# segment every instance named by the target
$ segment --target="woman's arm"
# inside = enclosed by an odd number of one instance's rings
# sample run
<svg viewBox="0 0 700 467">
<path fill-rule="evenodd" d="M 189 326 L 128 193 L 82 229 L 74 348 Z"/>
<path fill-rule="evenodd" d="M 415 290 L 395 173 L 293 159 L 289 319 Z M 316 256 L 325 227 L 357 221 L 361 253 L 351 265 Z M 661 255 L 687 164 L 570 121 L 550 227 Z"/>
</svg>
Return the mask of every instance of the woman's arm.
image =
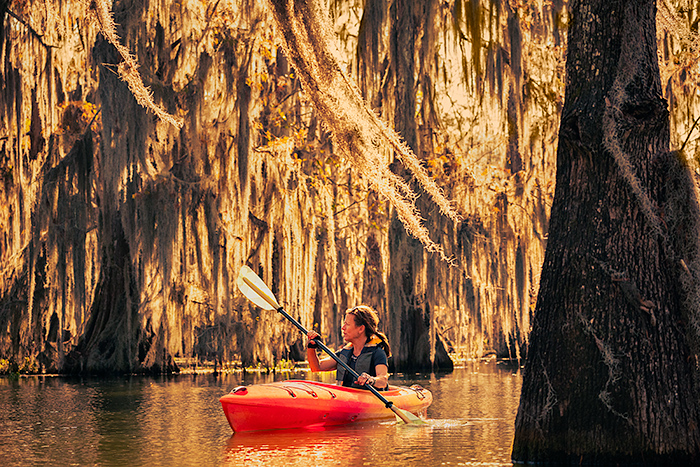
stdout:
<svg viewBox="0 0 700 467">
<path fill-rule="evenodd" d="M 362 373 L 358 379 L 356 383 L 360 385 L 369 384 L 373 386 L 378 389 L 382 389 L 388 386 L 388 366 L 383 364 L 375 365 L 375 370 L 376 376 L 373 377 L 366 373 Z"/>
<path fill-rule="evenodd" d="M 381 365 L 376 365 L 375 370 L 376 374 L 374 386 L 377 388 L 385 388 L 389 386 L 388 380 L 389 376 L 388 369 L 388 365 L 379 364 Z"/>
<path fill-rule="evenodd" d="M 307 359 L 310 368 L 312 372 L 327 371 L 331 371 L 336 369 L 337 365 L 335 361 L 330 358 L 319 360 L 317 352 L 315 347 L 307 347 Z M 310 341 L 319 337 L 320 337 L 318 333 L 314 331 L 309 331 L 307 336 Z"/>
<path fill-rule="evenodd" d="M 311 371 L 315 372 L 322 371 L 331 371 L 336 369 L 337 365 L 335 361 L 330 358 L 319 360 L 317 353 L 315 348 L 308 348 L 307 351 L 307 358 Z"/>
</svg>

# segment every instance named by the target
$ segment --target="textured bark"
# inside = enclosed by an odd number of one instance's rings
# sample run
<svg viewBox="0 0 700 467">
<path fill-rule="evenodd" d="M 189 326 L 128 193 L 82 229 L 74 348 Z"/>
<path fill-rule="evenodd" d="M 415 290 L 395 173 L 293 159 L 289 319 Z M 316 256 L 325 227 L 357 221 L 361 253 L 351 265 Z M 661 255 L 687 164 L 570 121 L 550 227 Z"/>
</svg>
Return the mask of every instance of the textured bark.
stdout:
<svg viewBox="0 0 700 467">
<path fill-rule="evenodd" d="M 637 2 L 584 0 L 571 3 L 572 23 L 568 39 L 566 96 L 560 127 L 555 198 L 550 222 L 549 241 L 544 263 L 516 425 L 513 458 L 520 462 L 555 462 L 575 464 L 661 464 L 697 462 L 700 451 L 700 408 L 698 404 L 698 267 L 700 211 L 690 173 L 680 154 L 669 151 L 669 113 L 662 95 L 657 56 L 654 0 Z"/>
<path fill-rule="evenodd" d="M 391 259 L 388 278 L 388 309 L 393 310 L 389 323 L 391 341 L 394 343 L 394 362 L 396 369 L 400 371 L 423 367 L 430 363 L 427 343 L 430 342 L 428 331 L 430 322 L 429 311 L 425 309 L 427 300 L 427 284 L 425 280 L 427 268 L 422 246 L 405 232 L 396 216 L 392 216 L 389 231 L 389 250 Z M 416 102 L 415 97 L 415 50 L 416 36 L 420 30 L 420 18 L 416 2 L 409 0 L 398 0 L 391 3 L 389 15 L 391 21 L 390 42 L 390 58 L 391 68 L 389 72 L 393 79 L 393 120 L 394 126 L 414 152 L 419 153 L 415 115 Z M 395 161 L 391 168 L 406 178 L 406 172 L 400 168 L 399 161 Z M 415 352 L 419 348 L 423 352 Z"/>
</svg>

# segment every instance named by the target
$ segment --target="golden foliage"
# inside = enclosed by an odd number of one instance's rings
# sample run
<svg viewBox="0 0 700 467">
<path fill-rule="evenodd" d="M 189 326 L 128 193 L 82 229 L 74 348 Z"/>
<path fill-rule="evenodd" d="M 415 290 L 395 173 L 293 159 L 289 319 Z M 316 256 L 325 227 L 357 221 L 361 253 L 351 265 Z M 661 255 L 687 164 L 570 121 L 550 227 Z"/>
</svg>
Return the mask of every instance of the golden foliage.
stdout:
<svg viewBox="0 0 700 467">
<path fill-rule="evenodd" d="M 439 207 L 442 213 L 456 222 L 461 222 L 461 216 L 412 151 L 393 130 L 388 127 L 365 103 L 359 91 L 340 68 L 339 61 L 334 55 L 328 26 L 319 6 L 312 2 L 297 2 L 293 0 L 270 0 L 276 21 L 284 39 L 284 48 L 309 98 L 332 134 L 336 145 L 340 151 L 366 178 L 373 189 L 389 200 L 409 234 L 421 241 L 427 250 L 438 253 L 444 260 L 450 261 L 441 246 L 432 241 L 415 204 L 416 194 L 405 180 L 391 171 L 384 155 L 392 151 Z"/>
<path fill-rule="evenodd" d="M 178 128 L 182 127 L 183 121 L 168 113 L 164 109 L 154 102 L 151 90 L 145 86 L 138 71 L 138 64 L 135 58 L 126 47 L 122 45 L 116 30 L 110 7 L 105 0 L 93 0 L 90 4 L 90 9 L 95 15 L 101 32 L 104 36 L 116 49 L 122 58 L 122 62 L 118 66 L 118 73 L 122 80 L 126 82 L 139 105 L 151 111 L 163 121 L 171 124 Z"/>
<path fill-rule="evenodd" d="M 61 121 L 60 128 L 64 133 L 75 134 L 81 134 L 87 130 L 89 125 L 95 125 L 93 128 L 95 133 L 101 132 L 101 122 L 99 116 L 99 107 L 89 102 L 83 101 L 70 101 L 59 104 L 61 111 Z"/>
<path fill-rule="evenodd" d="M 657 23 L 658 35 L 662 36 L 667 34 L 679 42 L 679 51 L 666 60 L 662 55 L 659 61 L 661 66 L 662 82 L 665 82 L 672 77 L 684 73 L 696 84 L 700 79 L 700 72 L 697 67 L 700 60 L 700 36 L 686 24 L 680 14 L 676 12 L 674 7 L 669 4 L 668 0 L 660 0 L 657 7 Z"/>
</svg>

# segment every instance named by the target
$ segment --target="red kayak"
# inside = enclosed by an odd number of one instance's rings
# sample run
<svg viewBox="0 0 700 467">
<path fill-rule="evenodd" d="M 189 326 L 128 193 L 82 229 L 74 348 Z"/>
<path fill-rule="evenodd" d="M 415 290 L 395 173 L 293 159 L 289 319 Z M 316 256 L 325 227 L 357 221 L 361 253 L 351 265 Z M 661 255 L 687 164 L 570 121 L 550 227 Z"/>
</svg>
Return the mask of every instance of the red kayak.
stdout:
<svg viewBox="0 0 700 467">
<path fill-rule="evenodd" d="M 280 382 L 249 386 L 239 386 L 220 399 L 225 414 L 232 429 L 236 432 L 313 427 L 345 424 L 363 421 L 389 419 L 394 418 L 394 413 L 389 409 L 374 395 L 370 391 L 311 381 L 291 380 Z M 380 393 L 397 407 L 418 415 L 422 413 L 432 402 L 432 392 L 417 385 L 409 387 L 390 386 L 389 390 Z"/>
</svg>

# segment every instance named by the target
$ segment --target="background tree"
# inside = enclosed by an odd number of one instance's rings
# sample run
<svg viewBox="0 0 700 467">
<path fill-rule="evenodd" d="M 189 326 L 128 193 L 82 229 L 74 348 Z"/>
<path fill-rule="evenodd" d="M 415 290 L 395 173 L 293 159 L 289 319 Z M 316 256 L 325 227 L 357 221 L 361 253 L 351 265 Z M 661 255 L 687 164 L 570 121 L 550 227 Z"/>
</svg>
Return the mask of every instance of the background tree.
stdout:
<svg viewBox="0 0 700 467">
<path fill-rule="evenodd" d="M 415 102 L 399 112 L 402 125 L 416 129 L 413 150 L 423 168 L 454 201 L 466 220 L 457 227 L 421 191 L 417 202 L 430 239 L 460 264 L 454 269 L 406 235 L 395 211 L 373 184 L 374 167 L 387 167 L 396 149 L 379 148 L 366 173 L 330 134 L 330 125 L 280 46 L 282 35 L 266 2 L 225 0 L 214 2 L 112 1 L 77 2 L 16 0 L 0 3 L 3 28 L 0 38 L 0 205 L 0 304 L 0 359 L 12 359 L 25 371 L 167 371 L 204 362 L 273 366 L 284 359 L 303 358 L 300 335 L 283 321 L 249 306 L 236 290 L 235 277 L 240 264 L 252 264 L 284 303 L 305 324 L 316 323 L 331 344 L 340 344 L 339 317 L 348 305 L 368 300 L 380 309 L 385 327 L 399 333 L 396 361 L 433 367 L 439 342 L 458 359 L 494 353 L 517 358 L 526 347 L 531 307 L 543 256 L 551 196 L 556 118 L 560 108 L 561 3 L 535 1 L 523 5 L 502 1 L 417 2 L 391 6 L 391 2 L 331 1 L 331 23 L 324 33 L 339 50 L 337 77 L 353 87 L 356 69 L 362 93 L 388 126 L 396 125 L 397 98 Z M 390 17 L 389 8 L 413 10 L 413 30 L 402 31 L 401 39 L 413 41 L 401 69 L 414 74 L 411 85 L 397 85 L 396 67 L 398 14 Z M 410 247 L 411 269 L 403 275 L 404 246 Z M 328 13 L 326 3 L 310 2 L 309 6 Z M 395 241 L 388 247 L 392 215 Z"/>
<path fill-rule="evenodd" d="M 657 56 L 656 1 L 649 0 L 636 2 L 585 0 L 570 3 L 572 17 L 568 40 L 565 101 L 560 124 L 555 198 L 551 215 L 548 245 L 544 262 L 516 424 L 513 459 L 524 462 L 625 463 L 689 462 L 700 455 L 700 415 L 698 384 L 698 337 L 700 313 L 699 212 L 696 192 L 684 153 L 669 150 L 669 113 L 662 92 Z"/>
</svg>

